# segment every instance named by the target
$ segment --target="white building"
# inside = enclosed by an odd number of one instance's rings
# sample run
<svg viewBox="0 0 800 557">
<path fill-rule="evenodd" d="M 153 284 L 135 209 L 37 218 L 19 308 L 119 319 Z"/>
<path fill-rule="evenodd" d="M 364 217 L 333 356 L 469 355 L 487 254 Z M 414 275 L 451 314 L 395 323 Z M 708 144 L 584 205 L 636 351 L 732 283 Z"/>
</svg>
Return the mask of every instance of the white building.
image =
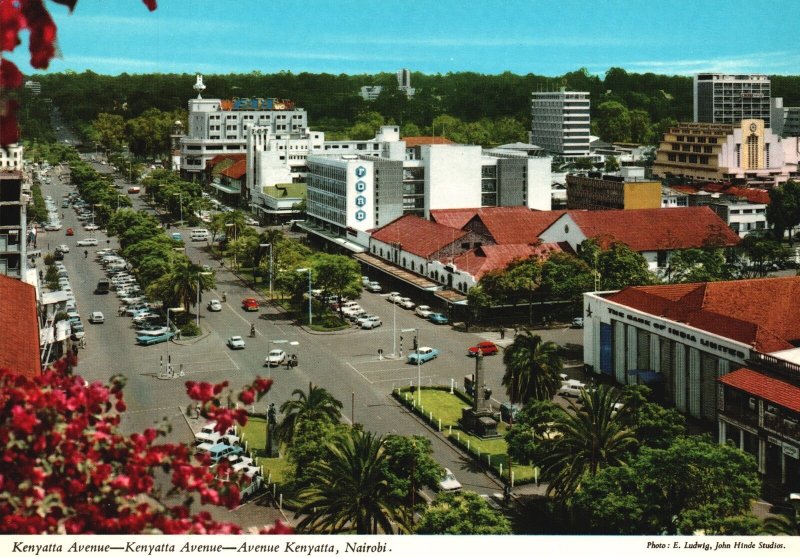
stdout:
<svg viewBox="0 0 800 557">
<path fill-rule="evenodd" d="M 311 155 L 308 159 L 308 217 L 312 224 L 341 236 L 351 229 L 364 231 L 383 226 L 406 213 L 428 218 L 432 210 L 465 208 L 522 206 L 532 209 L 549 210 L 551 181 L 549 157 L 528 156 L 512 149 L 483 150 L 480 146 L 445 144 L 421 144 L 407 156 L 404 141 L 385 143 L 381 156 L 369 156 L 370 149 L 362 149 L 363 154 L 350 154 L 334 156 Z M 326 149 L 326 152 L 334 153 L 337 149 Z"/>
<path fill-rule="evenodd" d="M 721 200 L 709 203 L 708 206 L 723 220 L 727 223 L 729 227 L 741 237 L 745 237 L 749 233 L 754 231 L 765 230 L 768 228 L 766 213 L 766 209 L 767 205 L 763 203 L 755 203 L 745 200 Z"/>
<path fill-rule="evenodd" d="M 590 93 L 567 91 L 563 88 L 557 92 L 538 92 L 532 93 L 531 111 L 532 115 L 530 142 L 540 146 L 552 154 L 572 158 L 588 156 L 590 152 Z"/>
<path fill-rule="evenodd" d="M 234 153 L 243 153 L 247 152 L 248 134 L 250 129 L 256 127 L 268 130 L 272 135 L 299 133 L 307 131 L 307 116 L 304 109 L 295 108 L 291 101 L 269 98 L 204 99 L 199 97 L 188 102 L 188 133 L 180 139 L 181 172 L 186 178 L 199 177 L 204 170 L 207 162 L 216 155 Z"/>
<path fill-rule="evenodd" d="M 23 145 L 12 144 L 4 148 L 0 148 L 0 170 L 13 171 L 22 171 L 23 167 Z"/>
<path fill-rule="evenodd" d="M 766 127 L 770 127 L 770 107 L 771 83 L 768 76 L 759 74 L 732 74 L 704 73 L 695 75 L 693 79 L 693 122 L 737 124 L 744 119 L 763 119 Z"/>
</svg>

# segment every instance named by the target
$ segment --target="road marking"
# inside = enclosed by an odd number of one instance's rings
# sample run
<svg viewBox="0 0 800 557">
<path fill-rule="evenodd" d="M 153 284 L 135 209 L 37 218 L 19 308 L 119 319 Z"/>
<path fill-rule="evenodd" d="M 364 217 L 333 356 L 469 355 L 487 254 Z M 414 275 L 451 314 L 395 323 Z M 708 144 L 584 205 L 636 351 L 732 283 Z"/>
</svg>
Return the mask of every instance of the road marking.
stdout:
<svg viewBox="0 0 800 557">
<path fill-rule="evenodd" d="M 241 370 L 240 369 L 239 367 L 233 359 L 231 358 L 230 354 L 226 353 L 225 354 L 237 371 Z"/>
</svg>

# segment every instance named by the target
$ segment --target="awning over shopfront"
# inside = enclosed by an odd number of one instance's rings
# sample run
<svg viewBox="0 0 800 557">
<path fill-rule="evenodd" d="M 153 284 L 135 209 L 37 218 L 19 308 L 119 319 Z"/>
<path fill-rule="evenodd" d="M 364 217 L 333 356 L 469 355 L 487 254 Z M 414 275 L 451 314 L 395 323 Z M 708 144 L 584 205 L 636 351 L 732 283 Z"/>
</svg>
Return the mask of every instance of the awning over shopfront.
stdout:
<svg viewBox="0 0 800 557">
<path fill-rule="evenodd" d="M 219 191 L 229 194 L 241 194 L 239 188 L 229 186 L 221 184 L 213 181 L 210 185 Z"/>
</svg>

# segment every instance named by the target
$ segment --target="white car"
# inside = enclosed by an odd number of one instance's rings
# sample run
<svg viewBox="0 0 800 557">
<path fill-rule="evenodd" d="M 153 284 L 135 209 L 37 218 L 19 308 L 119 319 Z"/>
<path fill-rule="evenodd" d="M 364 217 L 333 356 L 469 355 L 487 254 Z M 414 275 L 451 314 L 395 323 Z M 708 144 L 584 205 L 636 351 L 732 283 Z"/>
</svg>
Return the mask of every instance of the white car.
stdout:
<svg viewBox="0 0 800 557">
<path fill-rule="evenodd" d="M 385 299 L 389 302 L 397 303 L 398 301 L 401 297 L 399 292 L 398 292 L 392 291 L 394 292 L 390 292 Z"/>
<path fill-rule="evenodd" d="M 576 398 L 580 396 L 581 391 L 585 389 L 586 385 L 578 380 L 572 379 L 562 381 L 562 386 L 558 389 L 557 394 L 566 397 L 572 396 L 576 397 Z"/>
<path fill-rule="evenodd" d="M 421 305 L 416 307 L 415 314 L 420 317 L 427 319 L 433 312 L 430 306 L 425 305 Z"/>
<path fill-rule="evenodd" d="M 231 349 L 245 349 L 245 342 L 241 336 L 230 336 L 227 341 L 227 346 Z"/>
<path fill-rule="evenodd" d="M 438 484 L 439 489 L 446 492 L 451 491 L 459 491 L 462 487 L 460 483 L 449 469 L 445 468 L 445 476 Z"/>
<path fill-rule="evenodd" d="M 208 311 L 216 312 L 221 311 L 222 311 L 222 306 L 221 302 L 217 299 L 214 299 L 210 300 L 207 306 Z"/>
<path fill-rule="evenodd" d="M 348 306 L 342 309 L 342 312 L 344 316 L 349 318 L 364 312 L 363 308 L 357 304 L 352 306 Z"/>
<path fill-rule="evenodd" d="M 97 246 L 99 241 L 95 238 L 85 238 L 80 240 L 75 244 L 80 247 L 89 246 Z"/>
<path fill-rule="evenodd" d="M 382 325 L 382 322 L 378 316 L 373 315 L 369 315 L 358 320 L 358 324 L 360 328 L 365 329 L 373 329 Z"/>
<path fill-rule="evenodd" d="M 92 231 L 99 230 L 100 226 L 96 224 L 92 223 L 90 223 L 84 225 L 84 229 L 88 231 Z"/>
<path fill-rule="evenodd" d="M 369 291 L 374 293 L 381 292 L 382 288 L 380 284 L 376 281 L 371 281 L 370 283 L 365 286 L 365 289 Z"/>
<path fill-rule="evenodd" d="M 49 223 L 44 226 L 44 230 L 49 231 L 57 231 L 61 229 L 62 225 L 59 223 Z"/>
<path fill-rule="evenodd" d="M 245 223 L 250 226 L 258 226 L 260 225 L 259 221 L 251 217 L 247 217 L 246 219 L 245 217 Z"/>
<path fill-rule="evenodd" d="M 89 322 L 93 324 L 99 324 L 104 323 L 104 315 L 103 313 L 99 311 L 94 311 L 96 312 L 92 312 L 89 318 Z"/>
<path fill-rule="evenodd" d="M 277 366 L 284 362 L 286 360 L 287 356 L 286 352 L 282 350 L 278 349 L 272 349 L 269 353 L 265 360 L 265 365 L 270 367 Z"/>
<path fill-rule="evenodd" d="M 61 252 L 62 253 L 69 253 L 70 249 L 66 244 L 60 244 L 56 249 L 56 250 Z"/>
<path fill-rule="evenodd" d="M 409 298 L 407 297 L 403 297 L 398 300 L 397 303 L 402 308 L 410 310 L 415 308 L 416 304 Z"/>
</svg>

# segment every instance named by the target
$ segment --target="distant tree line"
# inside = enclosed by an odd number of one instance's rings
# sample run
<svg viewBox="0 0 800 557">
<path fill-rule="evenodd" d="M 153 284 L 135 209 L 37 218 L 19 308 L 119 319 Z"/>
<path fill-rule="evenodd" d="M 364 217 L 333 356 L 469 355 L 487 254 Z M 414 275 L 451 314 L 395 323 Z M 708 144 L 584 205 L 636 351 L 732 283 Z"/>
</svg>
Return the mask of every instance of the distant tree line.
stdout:
<svg viewBox="0 0 800 557">
<path fill-rule="evenodd" d="M 631 73 L 613 67 L 602 77 L 590 74 L 585 68 L 556 77 L 505 73 L 494 75 L 465 72 L 429 75 L 412 71 L 412 84 L 418 91 L 411 100 L 397 90 L 394 73 L 345 75 L 281 72 L 272 74 L 252 73 L 205 76 L 207 97 L 275 97 L 291 99 L 308 112 L 310 126 L 338 137 L 348 136 L 359 121 L 369 120 L 366 113 L 377 113 L 384 121 L 426 134 L 454 134 L 456 129 L 436 125 L 435 119 L 448 116 L 468 125 L 488 120 L 495 125 L 506 120 L 504 133 L 487 134 L 484 130 L 473 130 L 472 138 L 489 144 L 515 138 L 530 128 L 531 92 L 557 90 L 561 87 L 591 92 L 593 130 L 606 141 L 653 141 L 663 129 L 673 122 L 692 118 L 692 77 Z M 86 126 L 103 114 L 122 116 L 126 122 L 138 118 L 153 109 L 166 113 L 186 110 L 189 99 L 194 97 L 194 74 L 152 74 L 108 76 L 87 71 L 82 73 L 70 72 L 30 76 L 42 84 L 42 97 L 51 98 L 74 129 L 87 131 Z M 772 76 L 772 95 L 784 97 L 786 106 L 800 105 L 800 76 Z M 384 85 L 384 90 L 376 101 L 365 101 L 358 95 L 362 85 Z"/>
</svg>

